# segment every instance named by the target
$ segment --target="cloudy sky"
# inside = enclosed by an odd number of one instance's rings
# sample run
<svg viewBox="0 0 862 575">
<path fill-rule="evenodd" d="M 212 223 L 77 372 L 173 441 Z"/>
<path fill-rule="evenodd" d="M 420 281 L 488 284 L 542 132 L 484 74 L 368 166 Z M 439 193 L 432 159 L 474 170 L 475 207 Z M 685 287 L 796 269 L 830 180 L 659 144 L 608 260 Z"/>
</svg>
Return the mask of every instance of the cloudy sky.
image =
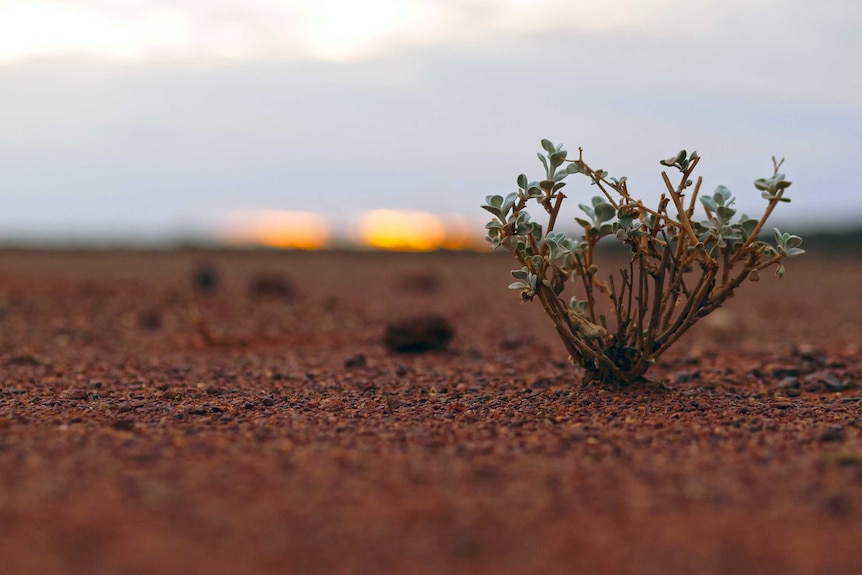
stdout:
<svg viewBox="0 0 862 575">
<path fill-rule="evenodd" d="M 486 194 L 511 192 L 518 172 L 537 177 L 539 140 L 544 137 L 583 149 L 590 164 L 630 178 L 630 189 L 655 198 L 661 187 L 658 160 L 684 148 L 698 150 L 707 189 L 723 183 L 736 192 L 741 209 L 754 215 L 763 204 L 750 182 L 771 172 L 771 155 L 786 156 L 785 171 L 794 184 L 781 223 L 862 223 L 862 188 L 855 174 L 862 151 L 862 2 L 847 0 L 565 0 L 0 0 L 0 237 L 155 237 L 213 230 L 238 214 L 274 209 L 315 213 L 337 226 L 350 226 L 365 211 L 408 208 L 484 220 L 479 205 Z M 594 190 L 573 179 L 568 195 L 589 198 Z"/>
</svg>

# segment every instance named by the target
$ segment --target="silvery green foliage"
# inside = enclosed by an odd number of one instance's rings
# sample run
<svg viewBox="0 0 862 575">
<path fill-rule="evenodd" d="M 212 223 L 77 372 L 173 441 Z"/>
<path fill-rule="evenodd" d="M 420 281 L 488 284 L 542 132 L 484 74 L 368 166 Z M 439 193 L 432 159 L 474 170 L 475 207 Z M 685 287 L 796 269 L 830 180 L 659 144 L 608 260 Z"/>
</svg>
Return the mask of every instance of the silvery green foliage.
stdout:
<svg viewBox="0 0 862 575">
<path fill-rule="evenodd" d="M 599 377 L 635 381 L 674 340 L 697 320 L 721 305 L 745 279 L 756 280 L 758 270 L 775 265 L 777 275 L 784 275 L 783 259 L 804 253 L 801 237 L 774 230 L 774 246 L 758 238 L 764 223 L 777 203 L 791 201 L 782 194 L 791 184 L 778 169 L 782 165 L 773 158 L 774 176 L 756 180 L 754 184 L 768 204 L 761 221 L 737 212 L 732 192 L 721 184 L 711 193 L 698 196 L 703 216 L 694 218 L 695 200 L 684 206 L 687 192 L 697 198 L 703 180 L 694 185 L 690 177 L 701 157 L 683 150 L 660 163 L 682 173 L 679 185 L 674 189 L 666 173 L 661 174 L 669 191 L 654 210 L 630 196 L 626 177 L 610 177 L 606 170 L 590 168 L 580 157 L 571 160 L 563 146 L 542 139 L 543 153 L 538 154 L 544 173 L 540 179 L 531 181 L 525 173 L 516 178 L 517 192 L 488 196 L 483 208 L 494 216 L 486 225 L 486 239 L 493 247 L 508 250 L 523 265 L 511 272 L 514 280 L 508 287 L 519 291 L 524 301 L 539 297 L 574 359 Z M 568 177 L 579 173 L 601 192 L 579 206 L 583 215 L 574 218 L 584 233 L 573 237 L 555 229 Z M 632 265 L 619 271 L 619 284 L 598 279 L 594 248 L 606 236 L 630 246 Z M 599 292 L 606 294 L 616 321 L 615 325 L 596 311 L 596 297 Z M 526 208 L 532 204 L 549 217 L 545 226 L 534 220 Z M 580 293 L 563 300 L 566 283 L 579 284 Z M 697 284 L 690 279 L 691 270 L 699 268 L 702 274 Z M 686 302 L 679 310 L 676 301 Z"/>
</svg>

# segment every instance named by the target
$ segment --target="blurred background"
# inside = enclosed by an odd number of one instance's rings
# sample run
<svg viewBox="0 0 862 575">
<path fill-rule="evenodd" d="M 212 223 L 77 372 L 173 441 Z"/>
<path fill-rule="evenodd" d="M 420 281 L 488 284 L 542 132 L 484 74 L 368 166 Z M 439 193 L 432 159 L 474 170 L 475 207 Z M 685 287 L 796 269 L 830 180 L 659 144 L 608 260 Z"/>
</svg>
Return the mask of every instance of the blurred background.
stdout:
<svg viewBox="0 0 862 575">
<path fill-rule="evenodd" d="M 662 189 L 659 161 L 683 148 L 699 151 L 707 191 L 722 183 L 735 193 L 740 210 L 756 217 L 764 205 L 751 181 L 771 174 L 771 155 L 784 156 L 792 203 L 777 211 L 774 223 L 791 231 L 859 229 L 862 219 L 859 179 L 854 176 L 862 150 L 862 4 L 849 0 L 702 0 L 695 2 L 657 0 L 0 0 L 0 241 L 8 245 L 171 245 L 179 242 L 314 248 L 346 245 L 425 250 L 482 247 L 485 195 L 514 191 L 519 172 L 538 180 L 540 138 L 563 142 L 571 152 L 582 146 L 591 165 L 628 178 L 631 191 L 655 199 Z M 594 194 L 583 178 L 572 177 L 567 192 L 573 205 Z"/>
</svg>

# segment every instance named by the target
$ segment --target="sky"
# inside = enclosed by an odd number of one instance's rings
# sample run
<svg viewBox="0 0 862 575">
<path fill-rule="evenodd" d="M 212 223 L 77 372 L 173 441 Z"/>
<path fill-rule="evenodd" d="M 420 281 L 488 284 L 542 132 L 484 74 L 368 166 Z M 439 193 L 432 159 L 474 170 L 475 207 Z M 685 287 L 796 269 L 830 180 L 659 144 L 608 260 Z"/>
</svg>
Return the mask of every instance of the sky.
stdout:
<svg viewBox="0 0 862 575">
<path fill-rule="evenodd" d="M 771 155 L 784 156 L 791 200 L 774 217 L 783 226 L 862 225 L 862 188 L 854 175 L 862 150 L 862 4 L 853 0 L 703 0 L 291 0 L 0 0 L 0 238 L 168 238 L 213 234 L 239 234 L 262 220 L 326 225 L 332 235 L 360 235 L 371 214 L 401 214 L 401 223 L 428 213 L 482 228 L 484 196 L 514 191 L 519 172 L 538 180 L 541 167 L 536 157 L 542 137 L 563 143 L 574 153 L 580 145 L 589 164 L 629 179 L 629 190 L 651 200 L 663 189 L 658 161 L 682 149 L 697 149 L 707 190 L 723 183 L 735 193 L 740 210 L 756 216 L 764 203 L 751 181 L 771 174 Z M 596 193 L 585 180 L 569 179 L 572 209 Z"/>
</svg>

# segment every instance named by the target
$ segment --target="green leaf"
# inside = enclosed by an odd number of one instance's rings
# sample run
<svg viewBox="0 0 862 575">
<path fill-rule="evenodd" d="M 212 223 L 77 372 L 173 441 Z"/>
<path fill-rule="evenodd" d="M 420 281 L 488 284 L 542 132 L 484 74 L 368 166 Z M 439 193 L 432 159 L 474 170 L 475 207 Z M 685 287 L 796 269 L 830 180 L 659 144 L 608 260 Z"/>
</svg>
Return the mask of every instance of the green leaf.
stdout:
<svg viewBox="0 0 862 575">
<path fill-rule="evenodd" d="M 586 229 L 587 227 L 591 227 L 592 223 L 584 219 L 578 217 L 574 217 L 575 221 L 581 226 Z"/>
<path fill-rule="evenodd" d="M 701 196 L 700 199 L 701 202 L 704 206 L 706 208 L 712 212 L 717 212 L 718 206 L 713 198 L 708 196 Z"/>
<path fill-rule="evenodd" d="M 740 221 L 740 225 L 746 237 L 750 237 L 754 231 L 758 224 L 758 220 L 752 219 L 745 219 Z"/>
<path fill-rule="evenodd" d="M 520 174 L 517 178 L 517 183 L 520 189 L 526 190 L 528 186 L 528 180 L 526 175 L 524 174 Z"/>
<path fill-rule="evenodd" d="M 552 154 L 556 152 L 556 149 L 554 145 L 551 141 L 546 139 L 542 139 L 541 141 L 541 145 L 545 151 L 549 154 Z"/>
<path fill-rule="evenodd" d="M 737 210 L 722 205 L 717 207 L 716 211 L 719 217 L 725 221 L 729 221 L 735 214 Z"/>
<path fill-rule="evenodd" d="M 543 227 L 540 223 L 536 222 L 531 222 L 532 227 L 531 234 L 539 240 L 541 240 L 543 232 Z"/>
<path fill-rule="evenodd" d="M 600 203 L 595 206 L 595 213 L 597 221 L 600 224 L 608 221 L 612 219 L 616 216 L 616 211 L 612 205 L 607 203 Z"/>
<path fill-rule="evenodd" d="M 541 154 L 542 153 L 537 153 L 537 155 L 544 167 L 546 172 L 546 175 L 549 174 L 549 168 L 548 163 L 546 157 Z"/>
<path fill-rule="evenodd" d="M 715 202 L 719 205 L 726 205 L 729 200 L 731 199 L 732 195 L 731 191 L 727 187 L 720 185 L 716 187 L 713 195 Z"/>
<path fill-rule="evenodd" d="M 512 283 L 508 285 L 508 289 L 519 290 L 526 289 L 530 289 L 529 285 L 523 281 L 518 281 Z"/>
<path fill-rule="evenodd" d="M 563 163 L 567 156 L 567 151 L 561 150 L 550 155 L 549 159 L 552 167 L 555 168 L 559 166 Z"/>
<path fill-rule="evenodd" d="M 544 260 L 542 256 L 538 255 L 534 255 L 533 257 L 532 255 L 532 262 L 535 270 L 540 270 L 544 263 Z"/>
<path fill-rule="evenodd" d="M 486 196 L 486 202 L 491 206 L 499 208 L 502 206 L 504 199 L 501 195 L 495 195 L 491 196 Z"/>
</svg>

